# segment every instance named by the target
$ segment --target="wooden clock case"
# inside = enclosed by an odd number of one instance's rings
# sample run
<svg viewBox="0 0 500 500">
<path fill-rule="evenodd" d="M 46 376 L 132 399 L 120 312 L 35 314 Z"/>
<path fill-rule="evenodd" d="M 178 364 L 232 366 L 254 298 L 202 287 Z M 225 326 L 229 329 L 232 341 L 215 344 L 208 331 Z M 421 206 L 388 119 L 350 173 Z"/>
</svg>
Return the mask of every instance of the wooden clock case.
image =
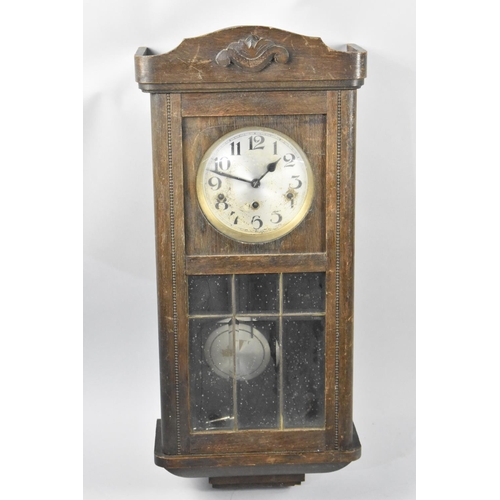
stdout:
<svg viewBox="0 0 500 500">
<path fill-rule="evenodd" d="M 300 485 L 305 473 L 336 471 L 360 457 L 361 449 L 352 418 L 353 285 L 355 141 L 356 90 L 363 84 L 366 73 L 366 51 L 355 45 L 348 45 L 345 51 L 330 50 L 321 40 L 267 27 L 242 26 L 186 40 L 170 52 L 158 55 L 143 47 L 135 55 L 136 80 L 141 90 L 151 94 L 152 133 L 155 203 L 161 398 L 161 420 L 157 421 L 155 463 L 176 475 L 187 477 L 209 477 L 214 487 L 250 485 Z M 326 277 L 324 386 L 325 424 L 323 429 L 258 430 L 212 433 L 193 433 L 190 428 L 188 317 L 188 277 L 202 274 L 324 272 Z M 241 243 L 223 236 L 210 225 L 201 212 L 196 195 L 196 172 L 203 154 L 218 138 L 235 129 L 249 126 L 263 126 L 281 131 L 294 139 L 307 154 L 315 173 L 315 200 L 306 218 L 295 230 L 278 240 L 260 244 Z"/>
</svg>

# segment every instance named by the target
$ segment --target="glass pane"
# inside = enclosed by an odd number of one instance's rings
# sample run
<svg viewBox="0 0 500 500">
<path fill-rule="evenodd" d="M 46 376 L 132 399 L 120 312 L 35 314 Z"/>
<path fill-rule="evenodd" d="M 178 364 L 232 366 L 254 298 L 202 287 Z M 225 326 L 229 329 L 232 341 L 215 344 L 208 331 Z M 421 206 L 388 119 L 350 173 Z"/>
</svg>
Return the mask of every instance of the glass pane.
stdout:
<svg viewBox="0 0 500 500">
<path fill-rule="evenodd" d="M 247 350 L 252 350 L 262 360 L 261 365 L 265 367 L 259 374 L 254 370 L 252 378 L 240 379 L 237 385 L 238 429 L 256 429 L 279 428 L 279 398 L 278 394 L 279 360 L 279 340 L 278 319 L 275 320 L 263 320 L 255 321 L 246 324 L 246 328 L 252 332 L 253 338 L 247 337 L 240 347 L 240 355 Z M 241 321 L 239 326 L 241 332 L 243 323 Z M 257 365 L 255 359 L 253 363 Z"/>
<path fill-rule="evenodd" d="M 230 287 L 231 275 L 214 275 L 212 276 L 190 276 L 188 280 L 189 306 L 189 315 L 210 314 L 231 314 L 230 294 Z"/>
<path fill-rule="evenodd" d="M 279 275 L 275 274 L 256 274 L 254 275 L 236 275 L 235 279 L 236 293 L 236 308 L 238 313 L 277 313 L 279 309 L 279 295 L 278 291 L 279 285 Z"/>
<path fill-rule="evenodd" d="M 283 312 L 325 312 L 325 273 L 299 273 L 297 274 L 283 274 Z"/>
<path fill-rule="evenodd" d="M 213 319 L 191 319 L 189 323 L 190 327 L 190 388 L 191 410 L 191 426 L 194 431 L 213 430 L 232 430 L 234 426 L 233 405 L 233 382 L 231 377 L 225 375 L 210 362 L 210 355 L 206 355 L 213 342 L 214 337 L 222 337 L 225 332 L 226 339 L 232 331 L 231 318 L 220 318 L 219 320 Z"/>
<path fill-rule="evenodd" d="M 283 318 L 283 360 L 284 424 L 285 428 L 291 428 L 324 427 L 324 394 L 325 390 L 324 375 L 324 317 L 319 317 Z"/>
<path fill-rule="evenodd" d="M 191 425 L 193 431 L 202 431 L 262 429 L 279 429 L 282 421 L 284 428 L 323 428 L 325 424 L 324 377 L 325 317 L 316 315 L 325 311 L 325 273 L 283 273 L 283 288 L 280 294 L 278 274 L 234 275 L 235 290 L 232 294 L 233 275 L 189 276 L 189 312 L 191 316 L 213 315 L 213 318 L 191 318 L 189 322 L 190 338 L 189 342 Z M 281 357 L 279 347 L 280 331 L 282 338 Z M 283 413 L 280 417 L 280 389 Z M 284 367 L 279 367 L 280 357 Z M 282 300 L 282 315 L 279 313 Z"/>
</svg>

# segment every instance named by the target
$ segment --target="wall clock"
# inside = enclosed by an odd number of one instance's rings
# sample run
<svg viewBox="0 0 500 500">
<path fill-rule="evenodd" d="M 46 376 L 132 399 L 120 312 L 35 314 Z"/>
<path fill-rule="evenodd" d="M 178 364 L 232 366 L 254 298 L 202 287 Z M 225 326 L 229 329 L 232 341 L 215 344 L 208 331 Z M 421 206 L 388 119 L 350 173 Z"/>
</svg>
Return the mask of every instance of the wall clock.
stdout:
<svg viewBox="0 0 500 500">
<path fill-rule="evenodd" d="M 161 55 L 140 47 L 135 58 L 138 87 L 151 95 L 156 234 L 161 397 L 161 415 L 156 429 L 155 463 L 178 476 L 208 478 L 214 487 L 299 485 L 307 473 L 337 471 L 359 457 L 361 448 L 352 417 L 353 265 L 354 231 L 354 176 L 356 92 L 366 77 L 366 51 L 352 44 L 344 50 L 331 50 L 321 40 L 271 28 L 244 26 L 185 40 L 173 51 Z"/>
</svg>

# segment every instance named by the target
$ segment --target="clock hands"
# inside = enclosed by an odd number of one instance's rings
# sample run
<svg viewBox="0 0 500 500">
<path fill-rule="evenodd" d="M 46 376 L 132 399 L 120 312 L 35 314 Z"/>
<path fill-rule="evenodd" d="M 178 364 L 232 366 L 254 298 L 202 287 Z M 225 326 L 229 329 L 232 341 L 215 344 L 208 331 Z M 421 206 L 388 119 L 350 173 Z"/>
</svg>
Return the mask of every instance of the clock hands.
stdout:
<svg viewBox="0 0 500 500">
<path fill-rule="evenodd" d="M 251 180 L 246 179 L 236 176 L 223 172 L 215 170 L 209 170 L 218 175 L 226 177 L 244 182 L 250 183 L 254 189 L 260 187 L 260 182 L 267 173 L 272 172 L 276 170 L 277 163 L 282 159 L 280 157 L 279 159 L 267 165 L 266 170 L 263 175 L 258 178 Z"/>
<path fill-rule="evenodd" d="M 251 181 L 252 187 L 256 188 L 260 186 L 260 182 L 267 173 L 275 171 L 277 164 L 281 159 L 280 157 L 279 159 L 267 165 L 265 173 L 259 178 Z"/>
<path fill-rule="evenodd" d="M 276 168 L 277 164 L 281 159 L 280 157 L 279 159 L 267 165 L 267 169 L 265 173 L 258 179 L 259 181 L 266 175 L 270 172 L 274 172 Z"/>
<path fill-rule="evenodd" d="M 219 175 L 237 180 L 245 182 L 252 184 L 254 182 L 252 181 L 235 176 L 222 172 L 220 172 L 216 170 L 210 170 L 210 171 Z"/>
</svg>

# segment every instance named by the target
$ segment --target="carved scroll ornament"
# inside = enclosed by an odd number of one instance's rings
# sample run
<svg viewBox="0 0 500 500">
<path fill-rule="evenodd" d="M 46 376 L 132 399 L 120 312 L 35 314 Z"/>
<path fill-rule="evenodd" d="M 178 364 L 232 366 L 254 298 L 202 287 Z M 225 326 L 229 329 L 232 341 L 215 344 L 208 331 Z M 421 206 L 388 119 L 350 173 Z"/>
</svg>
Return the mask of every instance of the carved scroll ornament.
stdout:
<svg viewBox="0 0 500 500">
<path fill-rule="evenodd" d="M 230 43 L 227 48 L 219 52 L 216 57 L 217 64 L 221 66 L 226 67 L 232 63 L 245 70 L 253 72 L 258 72 L 270 65 L 273 60 L 278 63 L 286 64 L 289 59 L 289 52 L 285 47 L 278 45 L 271 40 L 262 38 L 254 35 L 250 35 L 245 38 L 235 42 Z"/>
</svg>

